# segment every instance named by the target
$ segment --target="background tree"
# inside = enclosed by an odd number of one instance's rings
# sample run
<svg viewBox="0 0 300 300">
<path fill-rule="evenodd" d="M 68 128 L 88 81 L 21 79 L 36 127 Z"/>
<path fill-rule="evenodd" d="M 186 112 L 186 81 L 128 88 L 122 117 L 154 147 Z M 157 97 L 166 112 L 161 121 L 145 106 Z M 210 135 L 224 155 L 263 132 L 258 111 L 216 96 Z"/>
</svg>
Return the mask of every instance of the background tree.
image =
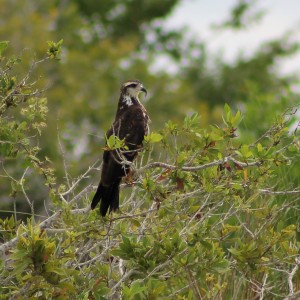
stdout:
<svg viewBox="0 0 300 300">
<path fill-rule="evenodd" d="M 169 31 L 164 28 L 163 20 L 179 1 L 149 1 L 142 7 L 135 1 L 100 1 L 25 2 L 1 0 L 1 21 L 7 26 L 0 26 L 0 38 L 11 42 L 0 44 L 1 59 L 0 106 L 1 203 L 3 216 L 0 220 L 3 258 L 0 278 L 1 294 L 13 299 L 28 297 L 95 299 L 113 299 L 121 294 L 124 299 L 155 299 L 161 297 L 172 297 L 180 299 L 207 299 L 296 298 L 299 287 L 299 139 L 297 113 L 297 95 L 289 89 L 298 80 L 295 76 L 280 76 L 276 67 L 278 58 L 288 57 L 299 49 L 289 36 L 279 41 L 266 42 L 251 58 L 239 57 L 232 66 L 208 54 L 203 40 L 188 40 L 183 31 Z M 96 212 L 88 212 L 93 187 L 90 178 L 98 178 L 99 155 L 104 144 L 103 130 L 109 126 L 114 115 L 119 83 L 128 78 L 128 74 L 143 81 L 151 91 L 147 106 L 155 130 L 147 139 L 144 150 L 135 166 L 136 171 L 134 187 L 122 186 L 122 213 L 102 220 Z M 242 28 L 257 16 L 254 2 L 240 1 L 233 10 L 232 17 L 220 26 Z M 177 67 L 177 73 L 151 72 L 151 67 L 158 56 L 168 56 Z M 30 217 L 24 218 L 26 209 Z"/>
</svg>

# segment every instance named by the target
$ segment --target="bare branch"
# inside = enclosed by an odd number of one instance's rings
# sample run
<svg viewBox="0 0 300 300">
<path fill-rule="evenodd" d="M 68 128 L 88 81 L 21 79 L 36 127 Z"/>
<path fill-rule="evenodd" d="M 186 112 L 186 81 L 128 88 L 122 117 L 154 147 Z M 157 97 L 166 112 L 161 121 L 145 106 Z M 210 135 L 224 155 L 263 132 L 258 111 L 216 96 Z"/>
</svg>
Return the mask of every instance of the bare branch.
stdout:
<svg viewBox="0 0 300 300">
<path fill-rule="evenodd" d="M 288 275 L 288 280 L 289 292 L 288 299 L 297 299 L 295 298 L 290 298 L 293 297 L 295 295 L 294 290 L 293 279 L 295 275 L 299 268 L 300 262 L 300 256 L 299 256 L 295 258 L 295 263 L 296 263 L 292 270 Z"/>
<path fill-rule="evenodd" d="M 61 197 L 63 197 L 69 194 L 73 191 L 83 178 L 85 178 L 88 173 L 93 169 L 95 168 L 96 164 L 98 164 L 99 160 L 97 160 L 92 166 L 88 168 L 86 172 L 78 177 L 78 179 L 72 184 L 67 191 L 60 194 Z"/>
<path fill-rule="evenodd" d="M 259 192 L 263 194 L 276 195 L 291 195 L 300 194 L 300 190 L 297 189 L 289 191 L 272 191 L 268 189 L 259 189 Z"/>
<path fill-rule="evenodd" d="M 173 170 L 180 170 L 190 172 L 198 171 L 222 164 L 226 163 L 227 161 L 231 161 L 237 164 L 241 167 L 246 167 L 257 166 L 261 165 L 261 161 L 247 162 L 242 162 L 235 159 L 231 156 L 227 156 L 229 157 L 225 157 L 222 159 L 205 164 L 197 166 L 185 166 L 181 167 L 174 165 L 167 164 L 162 162 L 156 162 L 150 163 L 136 171 L 138 173 L 144 172 L 145 170 L 158 167 Z"/>
</svg>

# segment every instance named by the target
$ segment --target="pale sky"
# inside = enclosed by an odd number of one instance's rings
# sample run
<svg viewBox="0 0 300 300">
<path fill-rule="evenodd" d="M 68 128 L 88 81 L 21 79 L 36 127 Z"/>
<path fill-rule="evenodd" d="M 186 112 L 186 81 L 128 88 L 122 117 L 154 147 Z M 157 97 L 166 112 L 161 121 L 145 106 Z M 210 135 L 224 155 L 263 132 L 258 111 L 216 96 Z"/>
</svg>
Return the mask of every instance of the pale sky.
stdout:
<svg viewBox="0 0 300 300">
<path fill-rule="evenodd" d="M 295 40 L 300 41 L 300 0 L 258 0 L 259 6 L 266 10 L 266 14 L 258 24 L 252 24 L 249 29 L 234 32 L 230 30 L 220 31 L 216 31 L 211 28 L 211 24 L 219 24 L 223 21 L 228 18 L 230 9 L 238 0 L 184 0 L 173 12 L 166 22 L 166 26 L 170 28 L 179 28 L 183 26 L 187 26 L 190 32 L 199 38 L 205 40 L 211 53 L 218 53 L 221 51 L 225 59 L 230 62 L 241 52 L 245 55 L 250 55 L 265 41 L 280 37 L 288 31 L 293 29 L 296 34 L 294 34 Z M 281 72 L 284 74 L 296 73 L 300 76 L 300 52 L 299 54 L 280 63 Z"/>
</svg>

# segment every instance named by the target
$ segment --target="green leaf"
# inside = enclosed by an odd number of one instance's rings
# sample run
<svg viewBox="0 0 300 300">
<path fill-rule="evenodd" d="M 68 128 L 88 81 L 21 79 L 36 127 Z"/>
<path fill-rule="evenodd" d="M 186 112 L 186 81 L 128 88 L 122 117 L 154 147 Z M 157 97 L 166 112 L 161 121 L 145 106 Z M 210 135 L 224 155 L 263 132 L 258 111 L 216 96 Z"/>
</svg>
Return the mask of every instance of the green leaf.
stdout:
<svg viewBox="0 0 300 300">
<path fill-rule="evenodd" d="M 108 139 L 106 136 L 106 144 L 110 151 L 111 150 L 120 149 L 120 148 L 125 147 L 124 140 L 120 140 L 119 137 L 115 136 L 116 135 L 111 135 Z"/>
<path fill-rule="evenodd" d="M 10 273 L 11 276 L 18 275 L 16 274 L 21 274 L 31 263 L 32 265 L 32 261 L 31 259 L 27 257 L 28 258 L 23 258 L 22 260 L 18 261 L 16 261 L 14 270 Z"/>
<path fill-rule="evenodd" d="M 257 147 L 258 152 L 262 152 L 263 150 L 263 146 L 259 143 L 258 142 Z"/>
<path fill-rule="evenodd" d="M 177 162 L 178 166 L 182 166 L 185 162 L 187 158 L 186 155 L 186 153 L 185 152 L 181 152 L 177 157 Z"/>
<path fill-rule="evenodd" d="M 229 252 L 235 256 L 240 256 L 241 255 L 241 251 L 238 250 L 233 248 L 231 248 L 227 250 L 229 251 Z"/>
<path fill-rule="evenodd" d="M 224 259 L 214 262 L 212 266 L 211 267 L 212 269 L 218 273 L 223 274 L 227 272 L 228 271 L 229 271 L 230 262 L 228 260 Z"/>
<path fill-rule="evenodd" d="M 253 156 L 253 155 L 252 151 L 249 150 L 249 146 L 244 144 L 244 145 L 241 146 L 240 151 L 236 151 L 234 152 L 245 159 L 249 158 L 249 157 Z"/>
<path fill-rule="evenodd" d="M 63 39 L 61 39 L 61 40 L 57 42 L 49 41 L 47 42 L 49 47 L 47 53 L 51 59 L 57 59 L 59 55 L 61 52 L 61 48 L 63 41 Z"/>
<path fill-rule="evenodd" d="M 200 240 L 201 245 L 205 248 L 209 250 L 212 250 L 213 248 L 212 244 L 204 240 Z"/>
<path fill-rule="evenodd" d="M 139 281 L 136 281 L 132 283 L 130 288 L 131 296 L 137 295 L 140 294 L 145 291 L 147 287 L 144 285 Z"/>
<path fill-rule="evenodd" d="M 138 220 L 134 219 L 131 219 L 130 222 L 133 226 L 138 227 L 142 226 L 141 225 L 141 224 Z"/>
<path fill-rule="evenodd" d="M 244 116 L 242 116 L 240 111 L 237 111 L 236 115 L 232 118 L 232 126 L 234 127 L 238 126 L 241 121 L 242 121 L 243 117 Z"/>
<path fill-rule="evenodd" d="M 126 253 L 122 250 L 120 249 L 112 249 L 110 253 L 114 256 L 119 256 L 119 257 L 124 259 L 125 255 L 127 257 Z"/>
<path fill-rule="evenodd" d="M 200 122 L 200 118 L 198 114 L 199 113 L 193 113 L 192 115 L 186 116 L 184 120 L 184 124 L 183 128 L 186 129 L 192 130 L 191 129 L 196 127 L 198 126 Z"/>
<path fill-rule="evenodd" d="M 160 142 L 163 138 L 164 137 L 160 134 L 158 133 L 152 132 L 148 135 L 144 137 L 146 138 L 144 138 L 146 142 L 151 143 L 155 143 Z"/>
<path fill-rule="evenodd" d="M 100 282 L 99 284 L 95 285 L 93 289 L 93 293 L 96 299 L 107 299 L 102 297 L 102 296 L 106 296 L 110 291 L 110 289 L 108 288 L 106 283 L 104 282 Z"/>
<path fill-rule="evenodd" d="M 231 123 L 232 113 L 231 109 L 227 103 L 225 103 L 224 108 L 224 110 L 226 118 L 226 123 L 228 123 L 226 124 Z"/>
<path fill-rule="evenodd" d="M 16 250 L 13 254 L 11 254 L 10 258 L 14 260 L 21 260 L 28 255 L 28 251 L 24 249 L 18 249 L 20 250 Z"/>
<path fill-rule="evenodd" d="M 0 44 L 0 56 L 1 58 L 2 54 L 6 49 L 8 47 L 9 41 L 1 41 Z"/>
<path fill-rule="evenodd" d="M 47 265 L 46 263 L 45 270 L 46 272 L 50 273 L 54 273 L 60 275 L 64 275 L 66 274 L 65 270 L 57 266 L 53 265 L 49 263 Z"/>
</svg>

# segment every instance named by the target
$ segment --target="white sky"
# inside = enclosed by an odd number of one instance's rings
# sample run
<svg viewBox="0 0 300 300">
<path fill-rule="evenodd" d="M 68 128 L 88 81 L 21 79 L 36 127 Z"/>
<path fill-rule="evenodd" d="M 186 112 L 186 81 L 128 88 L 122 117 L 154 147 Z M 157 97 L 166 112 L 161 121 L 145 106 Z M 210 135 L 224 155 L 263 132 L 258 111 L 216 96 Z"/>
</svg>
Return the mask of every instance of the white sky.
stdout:
<svg viewBox="0 0 300 300">
<path fill-rule="evenodd" d="M 296 40 L 300 41 L 300 0 L 258 0 L 259 6 L 266 10 L 266 14 L 258 24 L 252 24 L 249 29 L 234 32 L 230 30 L 215 31 L 211 26 L 213 24 L 219 24 L 228 19 L 230 10 L 237 2 L 237 0 L 184 0 L 173 12 L 166 22 L 167 27 L 172 28 L 179 28 L 186 25 L 194 35 L 206 41 L 209 50 L 213 53 L 217 53 L 221 51 L 225 59 L 230 62 L 241 52 L 245 55 L 250 55 L 265 41 L 280 37 L 285 33 L 293 29 L 296 34 L 294 36 Z M 280 67 L 283 74 L 295 73 L 300 74 L 300 53 L 292 58 L 281 62 Z"/>
</svg>

